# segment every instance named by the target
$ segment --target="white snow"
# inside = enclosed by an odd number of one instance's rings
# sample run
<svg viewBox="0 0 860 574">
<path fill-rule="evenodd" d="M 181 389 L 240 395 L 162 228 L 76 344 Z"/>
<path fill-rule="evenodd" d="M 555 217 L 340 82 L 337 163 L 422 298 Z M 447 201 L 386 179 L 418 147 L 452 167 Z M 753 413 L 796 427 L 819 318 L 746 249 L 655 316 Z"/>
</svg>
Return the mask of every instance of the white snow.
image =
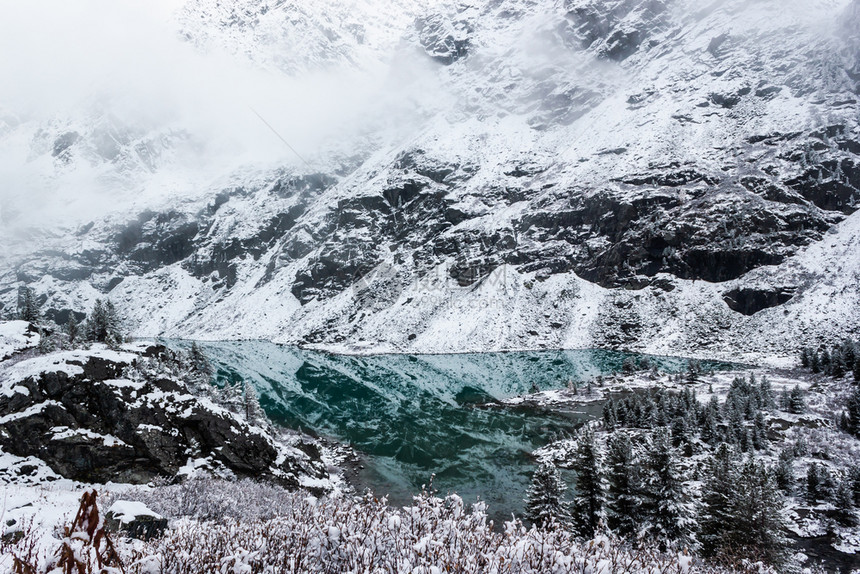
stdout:
<svg viewBox="0 0 860 574">
<path fill-rule="evenodd" d="M 29 332 L 29 322 L 15 320 L 15 321 L 0 322 L 0 360 L 3 360 L 15 353 L 34 346 L 38 345 L 40 337 L 37 333 L 33 333 Z"/>
</svg>

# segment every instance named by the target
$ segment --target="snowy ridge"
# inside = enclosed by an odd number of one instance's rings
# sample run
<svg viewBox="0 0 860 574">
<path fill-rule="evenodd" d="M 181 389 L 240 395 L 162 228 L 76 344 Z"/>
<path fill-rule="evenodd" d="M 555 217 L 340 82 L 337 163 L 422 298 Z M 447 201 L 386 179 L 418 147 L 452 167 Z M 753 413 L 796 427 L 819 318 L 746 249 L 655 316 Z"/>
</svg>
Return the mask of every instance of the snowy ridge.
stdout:
<svg viewBox="0 0 860 574">
<path fill-rule="evenodd" d="M 349 5 L 189 1 L 176 17 L 178 26 L 205 57 L 223 50 L 276 76 L 294 78 L 342 66 L 376 79 L 376 90 L 354 89 L 392 111 L 389 123 L 371 106 L 365 128 L 344 129 L 342 141 L 317 146 L 309 161 L 230 163 L 206 182 L 157 171 L 172 184 L 156 195 L 143 194 L 137 204 L 69 232 L 10 242 L 0 273 L 4 309 L 14 308 L 13 287 L 28 284 L 45 297 L 48 310 L 85 309 L 96 297 L 108 295 L 123 309 L 136 335 L 216 339 L 259 338 L 349 353 L 407 352 L 420 353 L 591 347 L 626 348 L 654 353 L 786 361 L 798 347 L 858 329 L 857 260 L 860 142 L 857 109 L 856 3 L 847 0 L 719 2 L 704 6 L 688 1 L 504 0 L 493 5 L 403 2 L 382 5 L 368 0 Z M 385 23 L 373 23 L 373 13 L 386 13 Z"/>
</svg>

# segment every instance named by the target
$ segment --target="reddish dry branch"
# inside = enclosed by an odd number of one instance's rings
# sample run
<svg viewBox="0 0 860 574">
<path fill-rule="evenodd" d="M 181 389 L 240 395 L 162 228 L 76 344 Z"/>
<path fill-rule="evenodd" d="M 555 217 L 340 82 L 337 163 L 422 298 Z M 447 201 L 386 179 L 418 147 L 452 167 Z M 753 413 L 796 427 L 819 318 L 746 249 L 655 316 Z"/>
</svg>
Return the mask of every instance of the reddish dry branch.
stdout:
<svg viewBox="0 0 860 574">
<path fill-rule="evenodd" d="M 58 552 L 58 559 L 56 567 L 61 569 L 63 574 L 92 574 L 95 567 L 99 573 L 104 572 L 110 567 L 114 572 L 125 573 L 118 554 L 101 520 L 97 504 L 97 490 L 85 491 L 82 496 L 80 506 L 71 526 L 65 529 L 65 537 Z"/>
</svg>

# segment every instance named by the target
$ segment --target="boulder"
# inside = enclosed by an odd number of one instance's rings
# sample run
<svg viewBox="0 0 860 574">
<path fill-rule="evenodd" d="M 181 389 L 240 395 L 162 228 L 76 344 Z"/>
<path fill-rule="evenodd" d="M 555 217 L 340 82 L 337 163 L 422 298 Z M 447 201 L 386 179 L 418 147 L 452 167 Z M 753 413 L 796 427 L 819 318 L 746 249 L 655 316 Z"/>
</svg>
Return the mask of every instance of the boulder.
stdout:
<svg viewBox="0 0 860 574">
<path fill-rule="evenodd" d="M 147 508 L 143 503 L 135 501 L 116 500 L 105 514 L 105 527 L 110 532 L 123 533 L 132 538 L 143 540 L 147 540 L 160 537 L 167 528 L 168 520 Z"/>
</svg>

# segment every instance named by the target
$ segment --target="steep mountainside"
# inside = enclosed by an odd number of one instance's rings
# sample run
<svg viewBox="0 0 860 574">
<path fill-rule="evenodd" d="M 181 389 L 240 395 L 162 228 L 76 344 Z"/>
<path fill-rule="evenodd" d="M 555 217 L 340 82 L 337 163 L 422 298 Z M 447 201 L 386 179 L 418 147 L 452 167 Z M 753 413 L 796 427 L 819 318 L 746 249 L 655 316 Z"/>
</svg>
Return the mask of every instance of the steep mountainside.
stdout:
<svg viewBox="0 0 860 574">
<path fill-rule="evenodd" d="M 856 332 L 860 322 L 860 216 L 854 215 L 860 195 L 860 3 L 853 1 L 512 0 L 479 3 L 359 2 L 351 9 L 332 3 L 191 1 L 175 15 L 182 35 L 202 52 L 223 51 L 290 78 L 343 65 L 380 81 L 366 124 L 312 150 L 285 149 L 281 165 L 215 173 L 205 186 L 197 180 L 157 200 L 46 233 L 9 236 L 0 275 L 4 308 L 14 308 L 18 286 L 31 284 L 54 316 L 106 294 L 125 311 L 138 334 L 209 338 L 264 338 L 349 351 L 444 351 L 603 346 L 706 355 L 785 355 L 825 334 Z M 33 152 L 51 157 L 58 171 L 95 145 L 88 133 L 51 132 L 47 126 L 40 135 L 55 138 Z M 394 93 L 401 108 L 385 108 Z"/>
</svg>

